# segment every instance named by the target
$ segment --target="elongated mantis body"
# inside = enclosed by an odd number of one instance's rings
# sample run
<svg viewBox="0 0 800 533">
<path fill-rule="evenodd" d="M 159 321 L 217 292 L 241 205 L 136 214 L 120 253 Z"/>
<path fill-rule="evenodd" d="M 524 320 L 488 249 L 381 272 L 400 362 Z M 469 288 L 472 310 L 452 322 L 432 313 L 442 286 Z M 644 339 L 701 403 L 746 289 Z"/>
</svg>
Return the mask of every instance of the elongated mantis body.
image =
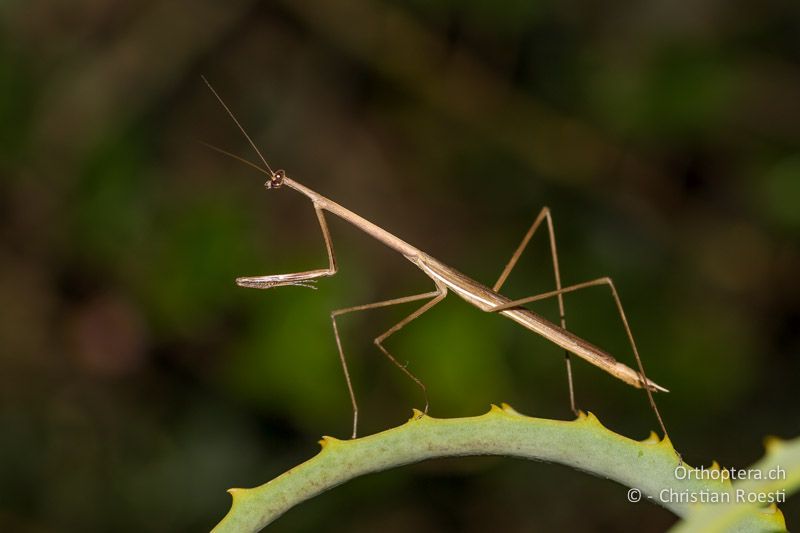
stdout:
<svg viewBox="0 0 800 533">
<path fill-rule="evenodd" d="M 387 338 L 443 300 L 449 291 L 484 312 L 498 313 L 565 349 L 571 408 L 576 412 L 569 354 L 577 355 L 631 386 L 644 389 L 661 428 L 667 437 L 667 431 L 653 397 L 653 391 L 669 391 L 647 378 L 630 327 L 612 279 L 605 277 L 566 287 L 561 286 L 552 220 L 548 207 L 543 208 L 530 228 L 495 284 L 490 288 L 447 265 L 345 207 L 288 177 L 283 170 L 274 171 L 236 117 L 208 81 L 203 79 L 259 157 L 263 167 L 229 152 L 210 145 L 212 149 L 234 158 L 256 169 L 267 176 L 266 189 L 291 188 L 311 200 L 317 216 L 324 240 L 329 262 L 328 268 L 292 273 L 237 278 L 235 283 L 244 287 L 266 289 L 282 286 L 301 286 L 314 288 L 316 279 L 335 275 L 337 268 L 331 237 L 325 217 L 325 212 L 338 216 L 400 254 L 416 266 L 435 283 L 435 291 L 336 310 L 331 313 L 334 334 L 353 409 L 353 438 L 357 436 L 358 406 L 337 326 L 336 317 L 348 313 L 428 299 L 426 303 L 397 324 L 375 339 L 375 343 L 382 353 L 422 389 L 426 397 L 425 413 L 428 408 L 425 384 L 394 358 L 382 344 Z M 598 285 L 606 285 L 610 288 L 638 366 L 638 372 L 620 362 L 603 350 L 567 330 L 564 315 L 563 294 Z M 546 220 L 556 283 L 556 290 L 534 296 L 513 300 L 500 293 L 500 289 L 536 230 Z M 523 307 L 527 303 L 552 297 L 558 298 L 561 321 L 560 326 Z"/>
</svg>

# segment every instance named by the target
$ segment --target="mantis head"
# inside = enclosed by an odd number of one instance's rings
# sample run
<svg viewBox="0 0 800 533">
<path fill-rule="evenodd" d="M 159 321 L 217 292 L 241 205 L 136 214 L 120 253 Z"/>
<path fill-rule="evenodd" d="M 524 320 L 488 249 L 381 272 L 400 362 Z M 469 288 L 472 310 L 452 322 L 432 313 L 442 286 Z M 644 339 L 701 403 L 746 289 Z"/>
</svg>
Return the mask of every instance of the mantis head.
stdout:
<svg viewBox="0 0 800 533">
<path fill-rule="evenodd" d="M 269 178 L 264 184 L 265 188 L 270 189 L 276 189 L 282 186 L 284 181 L 285 175 L 285 170 L 278 170 L 274 172 L 270 172 Z"/>
</svg>

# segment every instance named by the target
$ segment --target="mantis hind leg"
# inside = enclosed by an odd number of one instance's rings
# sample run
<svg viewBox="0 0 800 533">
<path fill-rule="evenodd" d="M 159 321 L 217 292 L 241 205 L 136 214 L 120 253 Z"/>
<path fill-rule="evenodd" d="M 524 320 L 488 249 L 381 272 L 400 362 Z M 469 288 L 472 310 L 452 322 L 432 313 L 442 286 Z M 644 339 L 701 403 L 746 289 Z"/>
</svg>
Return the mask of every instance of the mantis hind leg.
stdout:
<svg viewBox="0 0 800 533">
<path fill-rule="evenodd" d="M 513 269 L 535 233 L 542 223 L 546 223 L 550 248 L 550 253 L 556 287 L 556 291 L 562 289 L 557 249 L 552 217 L 548 207 L 543 207 L 518 246 L 493 287 L 494 292 L 498 292 Z M 570 408 L 577 417 L 578 411 L 576 405 L 571 360 L 569 351 L 564 351 L 568 385 Z M 566 329 L 565 306 L 561 292 L 557 294 L 560 321 L 561 328 Z"/>
<path fill-rule="evenodd" d="M 533 296 L 512 301 L 492 309 L 493 313 L 521 306 L 525 304 L 549 298 L 556 296 L 560 298 L 563 294 L 591 287 L 604 285 L 608 286 L 625 330 L 630 345 L 638 367 L 640 382 L 647 395 L 651 407 L 666 438 L 668 438 L 668 433 L 653 396 L 653 389 L 647 385 L 649 381 L 645 373 L 642 361 L 640 356 L 620 298 L 612 279 L 608 277 L 604 277 Z"/>
</svg>

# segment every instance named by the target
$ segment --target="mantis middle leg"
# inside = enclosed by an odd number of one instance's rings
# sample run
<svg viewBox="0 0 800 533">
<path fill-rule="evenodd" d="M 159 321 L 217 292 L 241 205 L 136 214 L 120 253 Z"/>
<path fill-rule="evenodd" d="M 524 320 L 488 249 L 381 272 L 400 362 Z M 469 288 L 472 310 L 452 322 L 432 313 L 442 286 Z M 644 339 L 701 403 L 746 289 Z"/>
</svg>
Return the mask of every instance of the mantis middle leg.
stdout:
<svg viewBox="0 0 800 533">
<path fill-rule="evenodd" d="M 336 317 L 348 313 L 373 309 L 413 302 L 431 298 L 425 304 L 389 329 L 384 333 L 374 339 L 374 343 L 387 358 L 422 389 L 425 399 L 425 405 L 424 412 L 427 413 L 429 403 L 428 402 L 427 390 L 424 383 L 394 357 L 383 345 L 383 341 L 429 310 L 445 298 L 447 291 L 445 287 L 437 284 L 437 290 L 431 292 L 366 304 L 331 311 L 331 316 L 334 334 L 353 409 L 353 429 L 352 438 L 356 438 L 357 434 L 358 414 L 358 406 L 337 326 Z"/>
</svg>

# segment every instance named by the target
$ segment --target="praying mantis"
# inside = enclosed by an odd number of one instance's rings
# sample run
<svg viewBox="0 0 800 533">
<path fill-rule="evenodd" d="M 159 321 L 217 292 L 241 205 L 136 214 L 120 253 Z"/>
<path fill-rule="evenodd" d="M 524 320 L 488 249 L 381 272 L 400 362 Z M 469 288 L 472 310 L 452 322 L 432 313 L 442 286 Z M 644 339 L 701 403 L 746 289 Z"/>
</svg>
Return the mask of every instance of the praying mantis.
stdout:
<svg viewBox="0 0 800 533">
<path fill-rule="evenodd" d="M 266 176 L 265 189 L 275 190 L 285 187 L 300 193 L 312 202 L 322 234 L 328 258 L 328 267 L 300 272 L 236 278 L 237 285 L 248 288 L 267 289 L 284 286 L 314 287 L 315 280 L 336 275 L 337 265 L 331 237 L 325 216 L 326 212 L 341 218 L 401 255 L 421 270 L 435 285 L 434 291 L 338 309 L 330 314 L 339 357 L 353 410 L 353 439 L 357 436 L 359 408 L 337 326 L 337 317 L 350 313 L 427 300 L 422 306 L 374 339 L 374 344 L 389 360 L 420 387 L 425 397 L 424 414 L 429 408 L 426 385 L 384 347 L 384 341 L 441 302 L 450 291 L 483 312 L 501 314 L 564 349 L 571 409 L 577 414 L 572 375 L 570 353 L 578 356 L 631 386 L 645 390 L 650 405 L 664 434 L 668 438 L 666 428 L 652 393 L 670 391 L 647 378 L 632 332 L 612 278 L 606 277 L 562 287 L 552 217 L 549 209 L 545 206 L 537 216 L 494 285 L 490 288 L 447 265 L 352 211 L 287 176 L 284 170 L 274 171 L 236 116 L 206 78 L 201 77 L 257 155 L 263 167 L 232 153 L 205 143 L 208 147 L 254 168 Z M 595 286 L 607 286 L 610 290 L 635 358 L 638 371 L 625 365 L 603 350 L 567 330 L 563 298 L 564 294 Z M 545 293 L 512 300 L 499 292 L 536 231 L 544 224 L 547 228 L 556 289 Z M 560 316 L 560 326 L 523 307 L 527 303 L 557 297 Z"/>
</svg>

